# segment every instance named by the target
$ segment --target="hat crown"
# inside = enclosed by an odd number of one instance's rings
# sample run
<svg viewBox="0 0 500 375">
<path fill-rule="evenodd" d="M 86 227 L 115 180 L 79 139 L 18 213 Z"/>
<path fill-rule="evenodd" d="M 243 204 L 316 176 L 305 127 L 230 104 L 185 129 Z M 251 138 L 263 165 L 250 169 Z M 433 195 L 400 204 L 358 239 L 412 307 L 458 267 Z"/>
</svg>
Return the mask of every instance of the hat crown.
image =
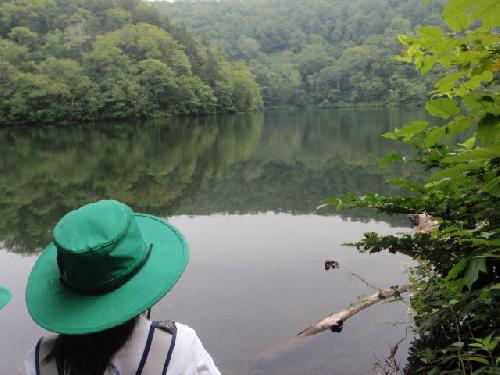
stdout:
<svg viewBox="0 0 500 375">
<path fill-rule="evenodd" d="M 69 213 L 62 218 L 53 230 L 53 239 L 57 249 L 57 261 L 63 283 L 79 292 L 91 294 L 100 294 L 108 292 L 118 287 L 128 279 L 146 259 L 148 253 L 147 248 L 132 210 L 124 204 L 113 200 L 104 200 L 95 203 L 91 203 Z"/>
<path fill-rule="evenodd" d="M 65 215 L 58 223 L 53 231 L 53 239 L 57 246 L 67 252 L 81 253 L 94 250 L 105 247 L 115 241 L 125 234 L 129 222 L 133 215 L 132 210 L 126 205 L 116 201 L 110 200 L 103 200 L 98 202 L 88 204 Z"/>
</svg>

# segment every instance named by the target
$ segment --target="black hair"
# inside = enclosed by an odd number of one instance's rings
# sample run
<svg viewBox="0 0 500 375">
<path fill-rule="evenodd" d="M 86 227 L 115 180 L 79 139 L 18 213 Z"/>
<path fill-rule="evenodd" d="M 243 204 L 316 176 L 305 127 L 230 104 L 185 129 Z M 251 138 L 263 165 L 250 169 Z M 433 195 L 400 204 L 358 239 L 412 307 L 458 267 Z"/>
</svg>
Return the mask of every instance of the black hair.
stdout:
<svg viewBox="0 0 500 375">
<path fill-rule="evenodd" d="M 134 318 L 118 326 L 102 331 L 94 333 L 79 335 L 68 335 L 62 334 L 57 337 L 53 348 L 43 361 L 46 363 L 54 359 L 59 368 L 64 369 L 64 374 L 71 375 L 102 375 L 110 364 L 110 360 L 119 349 L 124 345 L 131 335 L 136 323 L 136 318 Z"/>
</svg>

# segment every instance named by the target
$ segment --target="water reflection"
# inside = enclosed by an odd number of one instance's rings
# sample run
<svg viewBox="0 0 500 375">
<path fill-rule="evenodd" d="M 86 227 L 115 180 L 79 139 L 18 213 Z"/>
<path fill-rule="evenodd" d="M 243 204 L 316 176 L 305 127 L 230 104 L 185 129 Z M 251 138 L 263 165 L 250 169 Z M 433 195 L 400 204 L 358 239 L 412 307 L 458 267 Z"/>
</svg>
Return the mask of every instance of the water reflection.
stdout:
<svg viewBox="0 0 500 375">
<path fill-rule="evenodd" d="M 159 121 L 142 124 L 124 123 L 86 126 L 10 129 L 0 129 L 0 240 L 8 250 L 25 253 L 37 251 L 50 240 L 50 230 L 63 214 L 87 202 L 110 197 L 126 202 L 137 211 L 147 211 L 162 216 L 175 214 L 246 213 L 271 210 L 276 212 L 311 213 L 323 198 L 352 191 L 358 193 L 366 191 L 387 192 L 382 172 L 375 167 L 376 158 L 395 148 L 393 144 L 379 136 L 403 121 L 420 116 L 418 112 L 402 112 L 398 110 L 371 110 L 359 111 L 345 110 L 290 113 L 278 113 Z M 373 214 L 360 211 L 343 214 L 358 219 L 374 218 Z M 392 218 L 393 224 L 403 224 L 400 219 Z"/>
<path fill-rule="evenodd" d="M 3 129 L 0 133 L 0 238 L 5 247 L 18 252 L 29 252 L 36 251 L 50 240 L 50 230 L 64 213 L 88 202 L 111 197 L 127 203 L 137 211 L 147 211 L 163 216 L 171 215 L 181 200 L 191 197 L 197 190 L 223 175 L 231 165 L 250 156 L 253 152 L 259 139 L 262 126 L 262 115 L 228 117 L 216 120 L 181 120 L 142 124 L 123 123 L 101 126 L 84 126 L 73 128 Z"/>
</svg>

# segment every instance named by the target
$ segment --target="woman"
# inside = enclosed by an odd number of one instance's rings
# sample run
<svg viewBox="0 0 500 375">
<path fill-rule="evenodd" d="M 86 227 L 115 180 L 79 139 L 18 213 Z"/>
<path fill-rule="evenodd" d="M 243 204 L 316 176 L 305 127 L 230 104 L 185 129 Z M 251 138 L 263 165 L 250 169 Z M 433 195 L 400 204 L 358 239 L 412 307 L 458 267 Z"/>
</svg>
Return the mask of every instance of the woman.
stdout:
<svg viewBox="0 0 500 375">
<path fill-rule="evenodd" d="M 188 246 L 182 234 L 163 220 L 151 215 L 134 213 L 128 206 L 116 201 L 107 200 L 89 204 L 69 213 L 62 218 L 53 230 L 53 241 L 41 254 L 31 272 L 26 291 L 26 301 L 30 315 L 42 327 L 59 335 L 40 339 L 25 359 L 25 373 L 31 375 L 84 375 L 220 374 L 213 361 L 192 329 L 184 325 L 172 322 L 152 322 L 146 318 L 147 311 L 171 289 L 181 276 L 188 262 L 189 255 Z"/>
</svg>

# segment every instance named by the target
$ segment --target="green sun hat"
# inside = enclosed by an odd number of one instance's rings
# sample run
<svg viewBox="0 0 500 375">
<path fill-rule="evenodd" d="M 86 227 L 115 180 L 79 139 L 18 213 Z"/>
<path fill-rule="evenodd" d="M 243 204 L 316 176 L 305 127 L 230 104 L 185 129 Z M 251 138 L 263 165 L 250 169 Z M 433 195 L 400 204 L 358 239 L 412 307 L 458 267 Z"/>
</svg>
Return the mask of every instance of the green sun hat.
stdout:
<svg viewBox="0 0 500 375">
<path fill-rule="evenodd" d="M 9 290 L 5 288 L 0 287 L 0 309 L 1 309 L 7 305 L 11 298 L 11 294 Z"/>
<path fill-rule="evenodd" d="M 135 213 L 125 204 L 110 199 L 86 205 L 65 215 L 53 229 L 53 240 L 42 253 L 31 271 L 26 291 L 26 301 L 29 313 L 37 324 L 50 331 L 65 334 L 83 334 L 101 331 L 122 324 L 149 308 L 162 298 L 176 283 L 184 271 L 189 259 L 188 245 L 181 233 L 174 227 L 162 219 L 151 215 Z"/>
</svg>

